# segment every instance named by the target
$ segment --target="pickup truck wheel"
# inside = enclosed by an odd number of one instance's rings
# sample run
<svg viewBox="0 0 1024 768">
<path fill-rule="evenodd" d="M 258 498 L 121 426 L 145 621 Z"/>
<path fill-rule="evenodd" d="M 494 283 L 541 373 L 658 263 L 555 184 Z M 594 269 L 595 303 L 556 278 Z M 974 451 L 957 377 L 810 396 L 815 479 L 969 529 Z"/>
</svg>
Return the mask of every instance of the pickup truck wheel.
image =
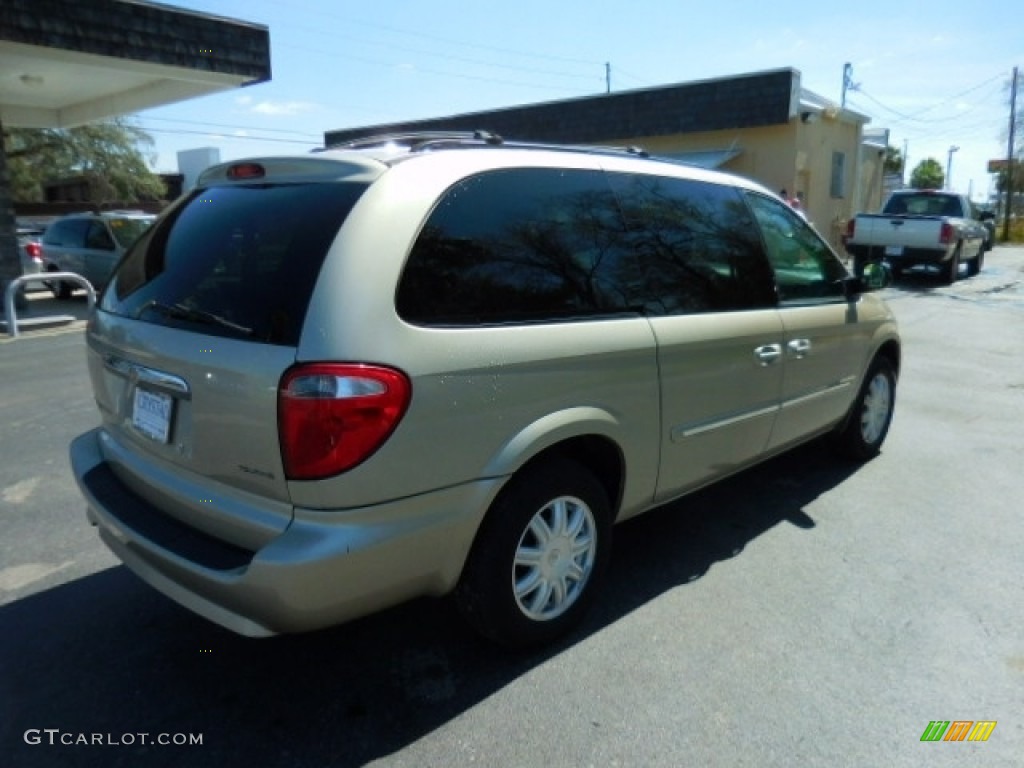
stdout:
<svg viewBox="0 0 1024 768">
<path fill-rule="evenodd" d="M 858 461 L 867 461 L 879 453 L 890 426 L 895 404 L 896 375 L 892 364 L 886 357 L 877 357 L 870 366 L 861 389 L 846 421 L 835 435 L 835 447 L 843 455 Z"/>
<path fill-rule="evenodd" d="M 984 254 L 985 250 L 983 246 L 975 258 L 968 262 L 968 276 L 975 276 L 980 273 L 984 262 Z"/>
<path fill-rule="evenodd" d="M 592 473 L 572 460 L 556 458 L 530 468 L 512 478 L 492 505 L 479 531 L 455 593 L 456 602 L 464 617 L 480 634 L 507 647 L 522 648 L 549 642 L 578 624 L 593 601 L 597 582 L 610 557 L 611 509 L 605 489 Z"/>
<path fill-rule="evenodd" d="M 951 258 L 942 268 L 942 279 L 945 284 L 950 285 L 956 281 L 959 273 L 962 244 L 958 244 Z"/>
</svg>

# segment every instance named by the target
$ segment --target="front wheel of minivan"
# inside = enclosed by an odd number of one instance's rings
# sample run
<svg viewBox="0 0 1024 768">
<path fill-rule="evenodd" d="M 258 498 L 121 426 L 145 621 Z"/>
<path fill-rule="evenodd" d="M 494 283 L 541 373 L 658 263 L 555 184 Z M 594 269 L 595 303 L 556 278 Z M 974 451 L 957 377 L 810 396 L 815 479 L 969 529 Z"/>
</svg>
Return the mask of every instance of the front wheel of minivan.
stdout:
<svg viewBox="0 0 1024 768">
<path fill-rule="evenodd" d="M 611 530 L 611 511 L 606 490 L 591 472 L 572 460 L 556 458 L 526 469 L 512 478 L 491 507 L 479 531 L 455 594 L 459 608 L 470 624 L 485 637 L 509 647 L 528 647 L 550 642 L 579 623 L 594 599 L 595 589 L 609 558 Z"/>
<path fill-rule="evenodd" d="M 885 357 L 877 357 L 868 371 L 861 389 L 844 426 L 835 436 L 837 449 L 845 456 L 860 461 L 867 461 L 877 455 L 887 434 L 893 414 L 895 402 L 896 376 L 892 363 Z"/>
</svg>

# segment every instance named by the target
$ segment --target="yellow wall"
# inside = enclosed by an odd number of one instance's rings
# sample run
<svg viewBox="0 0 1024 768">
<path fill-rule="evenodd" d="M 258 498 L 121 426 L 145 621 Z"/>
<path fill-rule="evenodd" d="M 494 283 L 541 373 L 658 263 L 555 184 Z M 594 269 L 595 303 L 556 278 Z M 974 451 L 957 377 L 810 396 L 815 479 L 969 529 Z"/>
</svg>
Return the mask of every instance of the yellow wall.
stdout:
<svg viewBox="0 0 1024 768">
<path fill-rule="evenodd" d="M 858 148 L 861 138 L 861 125 L 838 114 L 821 113 L 806 123 L 796 116 L 788 124 L 757 128 L 639 138 L 625 141 L 618 139 L 606 143 L 615 145 L 636 144 L 654 155 L 688 151 L 739 149 L 740 153 L 719 169 L 752 179 L 776 193 L 785 188 L 791 197 L 801 192 L 807 217 L 842 256 L 840 236 L 848 218 L 859 210 L 878 210 L 881 169 L 861 168 L 861 182 L 857 182 Z M 834 199 L 831 194 L 833 151 L 845 152 L 846 160 L 844 195 Z M 866 163 L 875 152 L 865 149 L 860 160 Z M 875 197 L 864 197 L 873 188 Z"/>
</svg>

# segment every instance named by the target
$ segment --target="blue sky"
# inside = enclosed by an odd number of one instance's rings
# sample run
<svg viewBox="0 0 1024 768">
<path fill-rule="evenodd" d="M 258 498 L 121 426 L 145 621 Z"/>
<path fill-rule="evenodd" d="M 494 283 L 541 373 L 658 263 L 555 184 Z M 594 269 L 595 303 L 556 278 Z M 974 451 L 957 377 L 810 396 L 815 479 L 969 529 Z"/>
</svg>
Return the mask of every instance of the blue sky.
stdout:
<svg viewBox="0 0 1024 768">
<path fill-rule="evenodd" d="M 925 157 L 935 157 L 945 169 L 950 146 L 959 146 L 952 163 L 952 186 L 981 200 L 989 192 L 988 158 L 1005 157 L 1009 114 L 1007 85 L 1014 65 L 1024 66 L 1024 33 L 1003 2 L 892 1 L 847 3 L 728 0 L 710 2 L 647 0 L 614 3 L 603 0 L 519 0 L 503 3 L 381 1 L 364 3 L 323 0 L 178 0 L 172 5 L 268 25 L 271 33 L 272 82 L 139 113 L 139 123 L 155 138 L 156 170 L 175 171 L 177 150 L 217 146 L 224 160 L 259 154 L 304 151 L 322 144 L 324 131 L 406 119 L 430 117 L 595 94 L 605 91 L 605 63 L 610 63 L 613 92 L 791 66 L 802 73 L 802 86 L 839 102 L 844 62 L 851 63 L 857 89 L 849 92 L 846 105 L 871 117 L 870 127 L 890 128 L 892 145 L 906 149 L 911 168 Z M 1017 104 L 1024 111 L 1024 86 Z"/>
</svg>

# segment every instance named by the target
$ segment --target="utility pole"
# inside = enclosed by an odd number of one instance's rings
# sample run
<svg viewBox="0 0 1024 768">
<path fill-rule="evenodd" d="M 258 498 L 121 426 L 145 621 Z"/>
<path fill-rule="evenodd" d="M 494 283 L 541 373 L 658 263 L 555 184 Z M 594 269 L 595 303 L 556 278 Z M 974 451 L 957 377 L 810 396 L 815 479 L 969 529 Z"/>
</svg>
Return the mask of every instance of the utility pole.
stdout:
<svg viewBox="0 0 1024 768">
<path fill-rule="evenodd" d="M 610 62 L 605 62 L 606 88 L 606 94 L 610 94 L 611 86 L 611 67 Z"/>
<path fill-rule="evenodd" d="M 908 178 L 907 174 L 908 166 L 908 141 L 906 138 L 903 143 L 901 183 L 905 187 L 908 183 Z"/>
<path fill-rule="evenodd" d="M 952 155 L 961 148 L 957 145 L 953 145 L 949 147 L 946 171 L 945 187 L 948 191 L 952 189 L 951 180 Z"/>
<path fill-rule="evenodd" d="M 1005 194 L 1003 237 L 1004 242 L 1009 242 L 1010 221 L 1012 204 L 1014 195 L 1013 190 L 1013 180 L 1015 137 L 1016 109 L 1016 97 L 1018 77 L 1018 68 L 1014 66 L 1011 87 L 1011 103 L 1009 123 L 1009 134 L 1004 194 Z"/>
<path fill-rule="evenodd" d="M 845 109 L 846 104 L 847 90 L 857 91 L 859 87 L 859 83 L 854 83 L 852 79 L 853 68 L 851 63 L 848 62 L 844 64 L 841 103 L 841 107 Z"/>
</svg>

